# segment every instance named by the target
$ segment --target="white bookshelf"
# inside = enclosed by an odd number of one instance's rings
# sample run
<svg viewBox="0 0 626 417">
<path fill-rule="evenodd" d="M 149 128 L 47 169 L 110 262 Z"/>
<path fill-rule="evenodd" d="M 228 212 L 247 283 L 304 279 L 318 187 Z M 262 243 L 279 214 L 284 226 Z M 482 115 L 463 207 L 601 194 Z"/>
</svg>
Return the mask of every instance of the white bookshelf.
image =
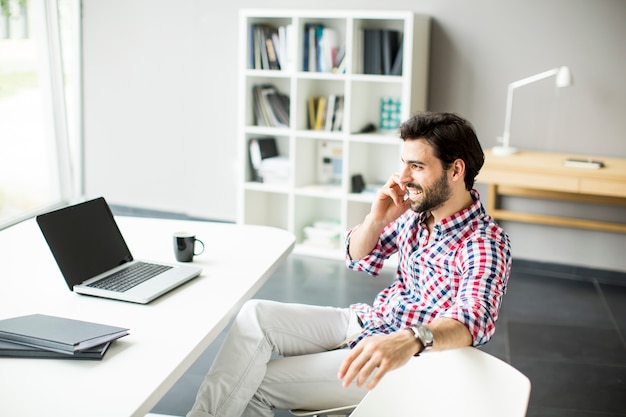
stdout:
<svg viewBox="0 0 626 417">
<path fill-rule="evenodd" d="M 240 37 L 238 133 L 240 171 L 237 222 L 273 226 L 291 231 L 297 238 L 296 252 L 335 258 L 344 256 L 341 245 L 336 249 L 305 244 L 304 228 L 322 220 L 333 220 L 339 223 L 342 232 L 359 223 L 369 211 L 373 193 L 351 193 L 353 175 L 360 173 L 368 186 L 382 183 L 400 167 L 400 140 L 395 129 L 388 133 L 377 132 L 364 134 L 356 133 L 369 123 L 379 126 L 380 98 L 392 97 L 401 100 L 400 120 L 405 120 L 414 112 L 426 109 L 430 24 L 430 17 L 403 11 L 316 11 L 264 10 L 241 10 L 240 15 Z M 403 35 L 402 75 L 381 75 L 363 74 L 362 55 L 363 29 L 377 29 L 398 31 Z M 305 26 L 314 22 L 333 29 L 345 47 L 345 72 L 312 72 L 303 70 Z M 261 23 L 277 27 L 289 27 L 288 48 L 289 63 L 278 70 L 251 68 L 252 25 Z M 289 175 L 286 181 L 278 183 L 255 182 L 248 154 L 248 143 L 251 138 L 275 137 L 280 155 L 288 158 Z M 289 127 L 264 127 L 255 125 L 252 86 L 270 83 L 289 98 Z M 328 96 L 332 94 L 344 96 L 343 122 L 342 131 L 311 130 L 308 121 L 308 97 L 313 96 Z M 319 150 L 323 141 L 333 145 L 342 151 L 339 185 L 318 184 L 318 164 Z"/>
</svg>

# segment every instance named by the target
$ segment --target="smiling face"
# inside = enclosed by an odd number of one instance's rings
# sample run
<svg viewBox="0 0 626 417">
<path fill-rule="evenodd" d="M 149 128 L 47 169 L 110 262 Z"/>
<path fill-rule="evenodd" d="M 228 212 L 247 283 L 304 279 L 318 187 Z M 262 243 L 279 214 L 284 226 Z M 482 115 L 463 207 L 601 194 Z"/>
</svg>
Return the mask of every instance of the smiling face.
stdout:
<svg viewBox="0 0 626 417">
<path fill-rule="evenodd" d="M 434 151 L 431 145 L 426 141 L 422 139 L 417 139 L 413 140 L 405 140 L 403 145 L 402 156 L 403 168 L 402 177 L 411 177 L 411 181 L 406 183 L 408 200 L 410 200 L 410 206 L 413 211 L 418 212 L 432 211 L 442 206 L 449 200 L 452 195 L 452 190 L 449 180 L 449 169 L 445 170 L 440 160 L 434 155 Z"/>
</svg>

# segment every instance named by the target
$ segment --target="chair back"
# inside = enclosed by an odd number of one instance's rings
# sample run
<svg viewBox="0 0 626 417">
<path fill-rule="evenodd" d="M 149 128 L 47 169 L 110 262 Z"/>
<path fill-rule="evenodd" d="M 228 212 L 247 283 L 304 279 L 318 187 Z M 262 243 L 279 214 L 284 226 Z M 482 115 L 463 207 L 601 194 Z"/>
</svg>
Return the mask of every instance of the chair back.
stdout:
<svg viewBox="0 0 626 417">
<path fill-rule="evenodd" d="M 466 347 L 443 351 L 428 351 L 412 359 L 404 366 L 385 375 L 376 388 L 367 393 L 350 417 L 410 416 L 421 417 L 525 417 L 529 400 L 531 385 L 527 377 L 509 364 L 476 348 Z"/>
</svg>

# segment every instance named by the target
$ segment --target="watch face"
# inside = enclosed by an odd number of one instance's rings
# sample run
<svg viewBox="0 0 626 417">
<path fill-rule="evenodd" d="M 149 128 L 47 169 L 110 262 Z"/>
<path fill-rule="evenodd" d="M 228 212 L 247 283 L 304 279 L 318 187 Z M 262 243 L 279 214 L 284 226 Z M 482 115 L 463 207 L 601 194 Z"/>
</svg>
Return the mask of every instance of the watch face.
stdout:
<svg viewBox="0 0 626 417">
<path fill-rule="evenodd" d="M 423 326 L 419 326 L 417 330 L 418 330 L 419 337 L 422 342 L 425 348 L 426 347 L 432 346 L 433 342 L 433 335 L 432 333 L 427 327 Z"/>
</svg>

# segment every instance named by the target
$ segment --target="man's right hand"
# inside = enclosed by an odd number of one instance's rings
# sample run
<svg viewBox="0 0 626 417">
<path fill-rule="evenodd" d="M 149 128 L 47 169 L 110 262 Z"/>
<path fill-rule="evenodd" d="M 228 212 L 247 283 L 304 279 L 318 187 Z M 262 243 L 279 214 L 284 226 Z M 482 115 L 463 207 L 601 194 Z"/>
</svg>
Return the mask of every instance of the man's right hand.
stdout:
<svg viewBox="0 0 626 417">
<path fill-rule="evenodd" d="M 410 177 L 402 177 L 396 173 L 390 177 L 383 187 L 379 189 L 373 202 L 370 212 L 371 220 L 383 224 L 383 227 L 395 220 L 407 210 L 410 206 L 410 201 L 405 199 L 406 191 L 406 184 L 413 179 Z"/>
<path fill-rule="evenodd" d="M 360 259 L 368 255 L 375 247 L 382 231 L 386 225 L 395 220 L 407 210 L 410 208 L 410 200 L 405 200 L 406 188 L 406 183 L 410 182 L 412 177 L 401 177 L 400 174 L 394 174 L 377 193 L 371 207 L 370 212 L 366 217 L 362 224 L 351 234 L 350 241 L 349 254 L 352 259 Z"/>
</svg>

